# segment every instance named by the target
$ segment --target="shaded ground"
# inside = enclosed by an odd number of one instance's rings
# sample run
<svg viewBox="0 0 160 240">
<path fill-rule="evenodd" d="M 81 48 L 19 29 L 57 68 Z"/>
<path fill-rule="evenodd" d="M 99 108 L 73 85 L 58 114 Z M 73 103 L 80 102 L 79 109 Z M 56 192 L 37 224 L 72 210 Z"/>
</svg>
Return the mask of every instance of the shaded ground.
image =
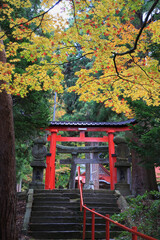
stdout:
<svg viewBox="0 0 160 240">
<path fill-rule="evenodd" d="M 16 211 L 17 209 L 16 213 L 17 211 L 16 222 L 17 230 L 18 240 L 29 240 L 29 237 L 28 237 L 22 233 L 23 223 L 25 212 L 26 206 L 26 202 L 27 194 L 25 193 L 18 193 L 17 196 L 17 206 Z"/>
</svg>

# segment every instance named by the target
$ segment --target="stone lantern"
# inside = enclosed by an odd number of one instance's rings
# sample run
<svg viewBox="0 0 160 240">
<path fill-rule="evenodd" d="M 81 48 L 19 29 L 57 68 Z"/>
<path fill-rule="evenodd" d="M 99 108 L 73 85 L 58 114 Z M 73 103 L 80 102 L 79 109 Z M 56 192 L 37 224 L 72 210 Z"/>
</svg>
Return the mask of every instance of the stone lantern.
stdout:
<svg viewBox="0 0 160 240">
<path fill-rule="evenodd" d="M 116 161 L 115 166 L 117 169 L 117 182 L 115 185 L 115 189 L 120 191 L 122 195 L 126 196 L 131 194 L 130 189 L 130 184 L 128 184 L 127 174 L 128 170 L 131 166 L 131 162 L 130 164 L 128 161 L 130 154 L 129 149 L 126 142 L 125 138 L 117 136 L 117 137 L 114 138 L 114 142 L 116 146 L 115 147 L 115 151 L 117 158 L 117 163 Z"/>
<path fill-rule="evenodd" d="M 45 167 L 46 169 L 46 163 L 44 162 L 46 158 L 47 153 L 47 149 L 45 145 L 47 141 L 46 142 L 46 138 L 42 138 L 42 137 L 34 140 L 34 145 L 32 149 L 33 162 L 32 160 L 31 165 L 31 166 L 33 169 L 32 181 L 29 186 L 29 188 L 34 189 L 44 189 L 43 176 L 43 171 Z"/>
</svg>

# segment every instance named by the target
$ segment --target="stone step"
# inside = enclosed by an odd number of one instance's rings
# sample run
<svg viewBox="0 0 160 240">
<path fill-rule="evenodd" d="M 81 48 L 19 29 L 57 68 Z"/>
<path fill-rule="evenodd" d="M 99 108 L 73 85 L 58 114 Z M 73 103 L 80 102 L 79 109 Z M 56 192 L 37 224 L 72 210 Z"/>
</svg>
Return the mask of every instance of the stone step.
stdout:
<svg viewBox="0 0 160 240">
<path fill-rule="evenodd" d="M 33 203 L 33 207 L 35 206 L 39 207 L 46 206 L 50 207 L 53 206 L 57 206 L 70 207 L 68 208 L 73 207 L 80 207 L 80 202 L 63 202 L 65 201 L 61 202 L 57 201 L 54 202 L 45 200 L 46 201 L 41 200 L 39 201 L 34 201 Z"/>
<path fill-rule="evenodd" d="M 78 230 L 82 230 L 83 228 L 83 223 L 79 221 L 80 222 L 70 222 L 72 223 L 66 222 L 61 222 L 57 221 L 56 223 L 30 223 L 29 228 L 32 231 L 59 231 L 57 230 L 62 231 Z M 103 223 L 99 223 L 96 221 L 95 227 L 95 231 L 104 231 L 106 226 L 105 221 Z M 120 230 L 122 229 L 115 225 L 111 225 L 110 228 L 111 231 L 122 231 Z M 86 231 L 91 231 L 92 225 L 91 220 L 89 224 L 87 221 L 86 226 Z"/>
<path fill-rule="evenodd" d="M 92 192 L 94 193 L 90 192 L 87 192 L 83 191 L 83 197 L 87 197 L 85 196 L 90 197 L 98 197 L 96 196 L 107 197 L 105 196 L 109 197 L 113 197 L 114 196 L 112 192 Z"/>
<path fill-rule="evenodd" d="M 66 197 L 70 195 L 71 196 L 80 196 L 79 191 L 80 190 L 35 190 L 34 192 L 34 196 L 49 196 L 53 195 L 58 197 L 61 196 L 66 196 Z M 83 190 L 83 194 L 84 198 L 86 196 L 92 196 L 90 197 L 99 196 L 97 195 L 105 197 L 106 196 L 111 196 L 111 197 L 115 195 L 113 195 L 114 191 L 108 190 Z"/>
<path fill-rule="evenodd" d="M 34 217 L 41 217 L 45 216 L 52 217 L 56 216 L 54 217 L 59 216 L 79 216 L 79 214 L 83 214 L 79 211 L 75 212 L 76 211 L 71 211 L 67 210 L 62 212 L 60 211 L 32 211 L 31 216 Z"/>
<path fill-rule="evenodd" d="M 64 198 L 62 197 L 71 199 L 73 198 L 74 200 L 75 198 L 80 199 L 80 195 L 76 193 L 59 193 L 61 194 L 57 193 L 49 192 L 51 193 L 40 193 L 34 194 L 34 199 L 39 198 L 37 197 L 49 198 L 53 197 L 54 198 Z"/>
<path fill-rule="evenodd" d="M 67 222 L 83 222 L 83 214 L 80 213 L 81 215 L 76 214 L 72 215 L 68 215 L 64 216 L 64 214 L 56 215 L 55 213 L 55 216 L 51 215 L 52 216 L 45 216 L 45 214 L 41 215 L 43 216 L 36 215 L 38 214 L 34 215 L 32 214 L 30 222 L 33 223 L 52 223 L 56 222 L 54 223 Z M 95 216 L 95 222 L 97 223 L 101 223 L 101 224 L 105 223 L 105 219 L 102 218 L 96 215 Z M 91 223 L 92 219 L 92 217 L 91 213 L 89 213 L 85 215 L 87 215 L 86 223 Z M 43 212 L 41 213 L 46 213 L 44 212 Z"/>
<path fill-rule="evenodd" d="M 30 222 L 33 223 L 73 223 L 71 222 L 76 223 L 83 223 L 83 217 L 82 215 L 80 216 L 52 216 L 48 217 L 44 216 L 41 217 L 37 216 L 31 217 L 31 218 Z M 102 218 L 96 215 L 95 216 L 95 220 L 96 224 L 106 224 L 106 223 L 105 219 Z M 89 216 L 87 216 L 86 223 L 90 224 L 92 222 L 92 218 L 91 215 Z"/>
<path fill-rule="evenodd" d="M 47 193 L 45 194 L 50 193 L 72 193 L 70 194 L 74 193 L 78 193 L 79 195 L 79 189 L 56 189 L 50 190 L 40 189 L 38 190 L 39 189 L 35 190 L 34 191 L 35 194 L 40 193 Z M 114 194 L 114 190 L 106 189 L 93 190 L 91 189 L 83 189 L 84 194 L 85 193 L 89 193 L 93 194 L 98 193 L 103 193 Z"/>
<path fill-rule="evenodd" d="M 83 212 L 84 211 L 80 212 L 80 197 L 79 190 L 78 189 L 74 190 L 35 190 L 33 198 L 33 202 L 31 215 L 29 227 L 29 234 L 32 238 L 36 239 L 62 239 L 76 239 L 74 240 L 82 239 L 83 217 Z M 103 215 L 109 214 L 111 217 L 111 215 L 120 211 L 117 205 L 116 198 L 113 191 L 109 190 L 84 190 L 83 194 L 84 198 L 84 203 L 90 208 Z M 95 215 L 95 239 L 105 239 L 105 231 L 106 223 L 104 219 L 99 217 Z M 92 213 L 88 211 L 86 213 L 87 218 L 86 221 L 86 239 L 91 239 L 91 233 Z M 120 233 L 119 228 L 110 225 L 111 234 L 111 238 Z"/>
<path fill-rule="evenodd" d="M 50 217 L 46 216 L 48 217 L 40 217 L 42 218 L 36 217 L 31 217 L 31 223 L 75 223 L 79 222 L 78 223 L 83 221 L 83 217 L 81 216 L 82 217 L 76 216 L 62 216 Z"/>
<path fill-rule="evenodd" d="M 79 211 L 80 207 L 79 205 L 69 206 L 58 205 L 57 207 L 57 205 L 51 206 L 46 206 L 48 205 L 42 206 L 33 205 L 32 207 L 32 211 L 63 211 L 70 210 Z"/>
<path fill-rule="evenodd" d="M 32 231 L 68 231 L 77 230 L 81 231 L 82 229 L 82 224 L 78 223 L 73 223 L 73 222 L 71 223 L 60 223 L 62 224 L 58 223 L 30 223 L 29 225 L 29 229 Z"/>
<path fill-rule="evenodd" d="M 103 196 L 93 196 L 95 197 L 89 196 L 83 196 L 83 199 L 88 201 L 92 201 L 92 199 L 97 201 L 101 201 L 99 202 L 104 201 L 117 200 L 114 196 L 110 195 L 106 195 L 106 196 L 101 197 Z"/>
<path fill-rule="evenodd" d="M 117 208 L 117 203 L 113 202 L 114 203 L 106 202 L 102 203 L 104 202 L 88 202 L 84 201 L 84 204 L 87 204 L 87 207 L 92 208 L 90 207 L 100 208 L 104 207 L 105 208 L 115 208 L 113 209 Z"/>
<path fill-rule="evenodd" d="M 51 210 L 52 212 L 56 211 L 60 211 L 65 212 L 67 210 L 75 211 L 79 211 L 79 209 L 80 207 L 76 205 L 74 206 L 34 206 L 33 204 L 32 211 L 50 212 Z M 119 212 L 117 207 L 107 206 L 98 207 L 97 205 L 97 207 L 92 205 L 88 205 L 91 209 L 94 208 L 95 210 L 96 211 L 100 213 L 107 214 L 112 213 Z"/>
<path fill-rule="evenodd" d="M 48 217 L 61 216 L 82 216 L 83 214 L 82 212 L 78 211 L 74 212 L 76 211 L 70 211 L 68 210 L 60 212 L 62 211 L 42 211 L 38 210 L 36 211 L 32 211 L 31 216 L 33 217 L 37 217 L 35 216 L 39 217 L 48 216 Z M 109 214 L 110 216 L 114 214 L 114 213 L 118 213 L 121 211 L 118 209 L 117 208 L 114 212 L 113 209 L 111 209 L 106 212 L 102 211 L 98 211 L 98 213 L 103 214 L 101 215 Z M 91 212 L 87 211 L 86 214 L 87 216 L 91 215 Z"/>
<path fill-rule="evenodd" d="M 63 232 L 59 231 L 30 231 L 29 230 L 28 235 L 37 240 L 38 239 L 64 239 L 68 238 L 69 239 L 73 239 L 77 238 L 78 239 L 82 239 L 82 233 L 78 230 L 76 231 L 72 230 L 70 231 L 61 231 Z"/>
<path fill-rule="evenodd" d="M 47 207 L 58 206 L 62 206 L 70 209 L 70 207 L 76 208 L 74 207 L 80 207 L 80 202 L 59 202 L 55 201 L 57 202 L 39 200 L 40 201 L 34 201 L 33 203 L 33 207 L 35 206 L 40 208 L 42 207 L 49 206 Z M 113 208 L 117 207 L 117 203 L 115 202 L 93 202 L 95 201 L 90 202 L 84 201 L 84 204 L 87 204 L 88 207 L 101 207 L 99 208 L 104 207 L 115 207 Z"/>
<path fill-rule="evenodd" d="M 72 238 L 65 238 L 65 236 L 62 238 L 58 240 L 70 240 Z M 74 238 L 71 240 L 82 240 L 82 238 Z M 103 238 L 99 239 L 100 240 L 106 240 L 106 237 L 105 239 Z M 117 240 L 112 238 L 111 238 L 108 240 Z M 49 240 L 45 238 L 46 239 L 42 238 L 44 239 L 40 239 L 42 240 Z M 36 240 L 40 240 L 39 238 L 36 238 Z M 33 239 L 32 237 L 32 240 L 35 240 L 35 238 Z M 54 240 L 53 238 L 52 240 Z M 90 239 L 91 239 L 91 238 L 90 237 Z"/>
<path fill-rule="evenodd" d="M 103 231 L 95 231 L 95 239 L 98 240 L 106 239 L 106 231 L 105 230 Z M 118 237 L 121 232 L 119 231 L 110 231 L 110 238 L 113 238 Z M 92 236 L 91 231 L 86 231 L 85 239 L 92 239 L 91 236 Z"/>
<path fill-rule="evenodd" d="M 100 193 L 105 194 L 112 194 L 113 195 L 115 193 L 114 190 L 106 189 L 92 190 L 93 189 L 87 190 L 88 189 L 83 189 L 83 192 L 86 193 L 90 193 L 94 195 L 95 194 L 102 194 Z"/>
<path fill-rule="evenodd" d="M 74 238 L 71 240 L 82 240 L 82 238 Z M 70 240 L 70 237 L 69 239 L 67 238 L 68 239 L 65 238 L 61 239 L 63 238 L 59 239 L 60 240 Z M 112 238 L 111 238 L 108 240 L 117 240 Z M 106 238 L 104 239 L 105 238 L 101 239 L 99 240 L 106 240 Z M 40 239 L 43 240 L 49 240 L 47 239 Z M 41 240 L 37 238 L 36 239 L 37 240 Z M 36 240 L 34 239 L 32 239 L 32 240 Z M 53 239 L 52 238 L 52 240 L 53 240 Z"/>
<path fill-rule="evenodd" d="M 104 223 L 97 223 L 97 220 L 95 223 L 95 231 L 98 231 L 96 232 L 101 231 L 105 231 L 106 227 L 105 221 Z M 122 231 L 120 230 L 122 229 L 117 226 L 112 226 L 114 225 L 110 226 L 110 231 Z M 86 223 L 86 231 L 91 231 L 92 225 L 91 220 L 90 223 Z"/>
<path fill-rule="evenodd" d="M 66 193 L 60 194 L 56 193 L 58 194 L 51 193 L 47 194 L 44 193 L 40 194 L 34 194 L 34 198 L 35 200 L 40 198 L 43 199 L 57 199 L 62 200 L 64 198 L 66 201 L 72 199 L 80 199 L 80 195 L 78 194 L 73 193 L 71 194 Z M 92 197 L 92 194 L 85 193 L 87 194 L 83 194 L 83 198 L 87 200 L 87 199 L 90 200 L 95 199 L 101 201 L 102 199 L 106 201 L 110 199 L 115 199 L 117 198 L 113 195 L 103 194 L 94 194 Z"/>
<path fill-rule="evenodd" d="M 50 198 L 46 197 L 36 197 L 38 198 L 34 198 L 34 204 L 43 203 L 41 202 L 49 204 L 52 203 L 56 204 L 57 203 L 61 204 L 66 203 L 66 204 L 71 203 L 69 204 L 75 203 L 79 203 L 80 205 L 80 199 L 78 198 L 73 199 L 75 198 L 70 199 L 72 198 L 67 198 L 59 197 L 61 198 L 49 197 Z M 103 199 L 97 198 L 93 198 L 85 197 L 84 199 L 84 203 L 102 204 L 117 204 L 117 200 L 114 198 L 107 198 Z"/>
<path fill-rule="evenodd" d="M 55 197 L 54 194 L 53 195 L 48 197 L 49 196 L 44 195 L 46 196 L 38 195 L 40 196 L 34 196 L 34 202 L 43 201 L 49 201 L 64 202 L 70 202 L 71 198 L 67 197 L 59 196 L 61 197 Z M 76 200 L 80 200 L 79 196 L 78 198 L 77 196 Z"/>
<path fill-rule="evenodd" d="M 72 230 L 72 231 L 39 231 L 30 231 L 29 230 L 28 235 L 37 240 L 38 239 L 71 239 L 82 239 L 82 232 L 78 231 L 76 231 Z M 103 231 L 99 232 L 95 232 L 95 239 L 100 240 L 106 239 L 105 238 L 106 231 L 105 233 L 105 231 L 101 232 Z M 110 238 L 113 238 L 119 235 L 121 233 L 118 231 L 111 231 L 110 234 Z M 91 233 L 90 231 L 86 231 L 86 234 L 85 239 L 91 239 Z"/>
</svg>

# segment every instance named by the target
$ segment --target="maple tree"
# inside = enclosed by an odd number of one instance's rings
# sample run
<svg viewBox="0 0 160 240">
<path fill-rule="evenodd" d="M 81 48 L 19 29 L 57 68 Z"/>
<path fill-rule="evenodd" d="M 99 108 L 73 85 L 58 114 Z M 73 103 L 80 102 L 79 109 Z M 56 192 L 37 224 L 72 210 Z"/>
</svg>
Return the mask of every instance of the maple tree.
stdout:
<svg viewBox="0 0 160 240">
<path fill-rule="evenodd" d="M 159 106 L 159 76 L 158 61 L 151 57 L 150 56 L 148 45 L 154 42 L 158 43 L 159 39 L 159 33 L 158 31 L 159 21 L 154 21 L 147 24 L 150 15 L 158 2 L 159 1 L 152 1 L 153 3 L 139 29 L 133 26 L 134 16 L 142 7 L 144 3 L 143 1 L 120 1 L 93 1 L 93 5 L 88 1 L 83 1 L 83 4 L 80 4 L 74 8 L 74 12 L 77 17 L 74 25 L 69 30 L 68 35 L 68 39 L 74 30 L 75 36 L 74 41 L 78 40 L 79 43 L 83 48 L 84 53 L 88 54 L 91 58 L 95 57 L 93 68 L 88 70 L 84 69 L 80 70 L 77 74 L 79 78 L 75 87 L 70 88 L 80 94 L 80 99 L 84 101 L 89 100 L 102 101 L 106 107 L 112 107 L 112 109 L 118 113 L 123 112 L 129 117 L 134 116 L 125 99 L 125 98 L 129 96 L 132 100 L 143 99 L 148 105 Z M 96 77 L 99 70 L 103 73 L 100 77 Z"/>
<path fill-rule="evenodd" d="M 6 64 L 1 64 L 1 79 L 6 81 L 1 85 L 1 89 L 5 89 L 7 93 L 18 94 L 25 96 L 29 90 L 46 90 L 51 89 L 55 91 L 62 91 L 61 82 L 64 77 L 62 73 L 62 67 L 64 63 L 69 62 L 67 58 L 70 53 L 75 54 L 76 50 L 75 43 L 79 43 L 83 50 L 83 55 L 94 60 L 92 69 L 82 69 L 77 72 L 78 80 L 75 86 L 71 87 L 69 91 L 76 91 L 80 96 L 80 100 L 85 101 L 90 101 L 103 102 L 106 107 L 110 107 L 118 113 L 123 112 L 129 117 L 134 116 L 125 98 L 130 96 L 132 100 L 143 99 L 148 105 L 159 106 L 159 90 L 160 92 L 158 61 L 150 56 L 149 47 L 150 43 L 159 43 L 159 33 L 158 29 L 160 22 L 159 20 L 151 21 L 149 16 L 158 14 L 158 0 L 152 1 L 152 5 L 144 12 L 144 20 L 140 23 L 138 29 L 134 24 L 134 20 L 136 15 L 144 5 L 144 1 L 139 0 L 123 1 L 76 1 L 72 0 L 64 1 L 68 14 L 72 14 L 73 21 L 67 28 L 66 21 L 61 15 L 50 15 L 50 10 L 63 1 L 52 1 L 46 0 L 42 1 L 42 5 L 49 10 L 42 11 L 36 16 L 30 19 L 22 18 L 17 18 L 14 9 L 23 5 L 25 8 L 29 8 L 30 4 L 29 0 L 24 2 L 19 0 L 19 2 L 10 1 L 2 5 L 2 11 L 1 22 L 7 17 L 9 29 L 2 29 L 1 36 L 6 42 L 5 47 L 8 60 Z M 27 67 L 21 73 L 15 72 L 15 67 L 21 57 L 32 63 Z M 14 41 L 7 42 L 7 34 L 12 34 Z M 97 73 L 101 71 L 101 76 L 97 78 Z M 40 36 L 35 32 L 41 29 Z M 47 33 L 53 33 L 47 39 Z M 29 27 L 35 25 L 34 30 Z M 29 42 L 22 42 L 25 38 Z M 3 49 L 3 44 L 0 48 Z"/>
<path fill-rule="evenodd" d="M 122 115 L 123 114 L 117 114 L 110 109 L 112 108 L 105 108 L 104 104 L 102 103 L 98 103 L 94 101 L 87 102 L 79 101 L 79 97 L 78 94 L 73 91 L 72 92 L 68 92 L 68 88 L 75 85 L 77 80 L 78 80 L 78 76 L 74 74 L 82 69 L 91 69 L 94 61 L 85 57 L 80 58 L 80 56 L 83 56 L 83 52 L 80 46 L 80 45 L 77 44 L 77 51 L 75 54 L 71 54 L 67 57 L 69 62 L 64 65 L 64 69 L 63 71 L 64 75 L 64 79 L 62 85 L 64 89 L 63 93 L 58 94 L 58 102 L 61 107 L 61 108 L 65 110 L 63 115 L 62 116 L 58 118 L 58 120 L 67 121 L 92 121 L 96 122 L 96 121 L 100 122 L 121 120 L 124 119 Z M 78 59 L 75 61 L 73 60 Z M 99 77 L 101 74 L 100 72 Z M 79 59 L 76 58 L 79 57 Z"/>
<path fill-rule="evenodd" d="M 0 142 L 0 206 L 0 239 L 4 240 L 17 239 L 16 230 L 16 187 L 15 164 L 15 143 L 13 122 L 12 105 L 12 101 L 11 96 L 7 93 L 13 93 L 17 95 L 22 94 L 19 92 L 20 86 L 25 93 L 25 85 L 22 84 L 19 86 L 17 81 L 17 86 L 14 85 L 15 76 L 19 76 L 24 74 L 25 70 L 30 65 L 34 63 L 31 61 L 26 64 L 26 61 L 23 57 L 21 61 L 20 53 L 21 49 L 14 46 L 20 46 L 22 39 L 18 39 L 14 34 L 13 30 L 10 26 L 10 20 L 13 21 L 14 17 L 21 19 L 22 14 L 19 14 L 19 11 L 21 11 L 23 6 L 26 6 L 23 1 L 9 1 L 6 3 L 1 2 L 0 6 L 1 30 L 1 36 L 2 36 L 0 44 L 1 46 L 0 56 L 1 74 L 0 85 L 1 89 L 0 96 L 0 135 L 1 133 Z M 8 47 L 9 45 L 11 47 L 12 44 L 11 54 L 7 55 Z M 24 36 L 23 44 L 28 43 L 28 39 Z M 33 23 L 31 30 L 34 32 L 35 26 Z M 33 85 L 32 88 L 28 87 L 27 91 L 34 89 Z M 12 12 L 13 19 L 8 18 Z M 14 74 L 12 75 L 11 69 L 14 69 Z M 38 30 L 35 30 L 36 34 L 38 34 Z M 17 57 L 20 61 L 15 60 Z M 22 81 L 22 78 L 19 82 Z"/>
<path fill-rule="evenodd" d="M 39 129 L 48 125 L 51 115 L 50 110 L 51 112 L 52 107 L 50 99 L 52 98 L 52 93 L 49 89 L 49 91 L 29 91 L 26 97 L 22 98 L 16 95 L 12 96 L 13 102 L 13 115 L 14 119 L 15 139 L 15 143 L 16 149 L 15 147 L 16 159 L 16 175 L 17 183 L 22 183 L 22 189 L 27 186 L 27 182 L 30 178 L 32 170 L 30 164 L 32 157 L 31 150 L 33 142 L 33 139 L 40 135 L 41 133 Z M 40 2 L 39 0 L 30 0 L 32 7 L 27 9 L 22 7 L 19 9 L 18 16 L 23 17 L 31 18 L 37 14 L 38 14 L 41 9 Z M 25 67 L 28 67 L 33 62 L 28 62 L 26 59 L 22 58 L 15 66 L 15 71 L 21 73 Z M 12 40 L 12 35 L 7 37 Z M 34 29 L 34 26 L 29 26 L 33 29 Z M 40 34 L 40 31 L 37 32 Z"/>
</svg>

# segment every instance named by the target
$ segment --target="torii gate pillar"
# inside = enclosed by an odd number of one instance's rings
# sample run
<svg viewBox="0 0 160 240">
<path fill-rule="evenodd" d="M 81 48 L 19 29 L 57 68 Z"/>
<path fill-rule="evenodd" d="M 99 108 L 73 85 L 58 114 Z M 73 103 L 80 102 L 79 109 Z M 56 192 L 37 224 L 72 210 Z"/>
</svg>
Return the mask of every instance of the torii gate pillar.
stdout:
<svg viewBox="0 0 160 240">
<path fill-rule="evenodd" d="M 115 167 L 116 158 L 115 151 L 115 147 L 113 139 L 114 139 L 114 132 L 112 131 L 108 131 L 108 141 L 109 153 L 109 157 L 110 173 L 110 189 L 113 190 L 114 190 L 114 187 L 117 182 L 117 169 Z"/>
<path fill-rule="evenodd" d="M 58 130 L 54 129 L 52 131 L 51 129 L 50 144 L 50 156 L 47 156 L 46 163 L 47 164 L 45 180 L 45 189 L 55 189 L 55 166 L 56 150 L 56 139 Z"/>
</svg>

